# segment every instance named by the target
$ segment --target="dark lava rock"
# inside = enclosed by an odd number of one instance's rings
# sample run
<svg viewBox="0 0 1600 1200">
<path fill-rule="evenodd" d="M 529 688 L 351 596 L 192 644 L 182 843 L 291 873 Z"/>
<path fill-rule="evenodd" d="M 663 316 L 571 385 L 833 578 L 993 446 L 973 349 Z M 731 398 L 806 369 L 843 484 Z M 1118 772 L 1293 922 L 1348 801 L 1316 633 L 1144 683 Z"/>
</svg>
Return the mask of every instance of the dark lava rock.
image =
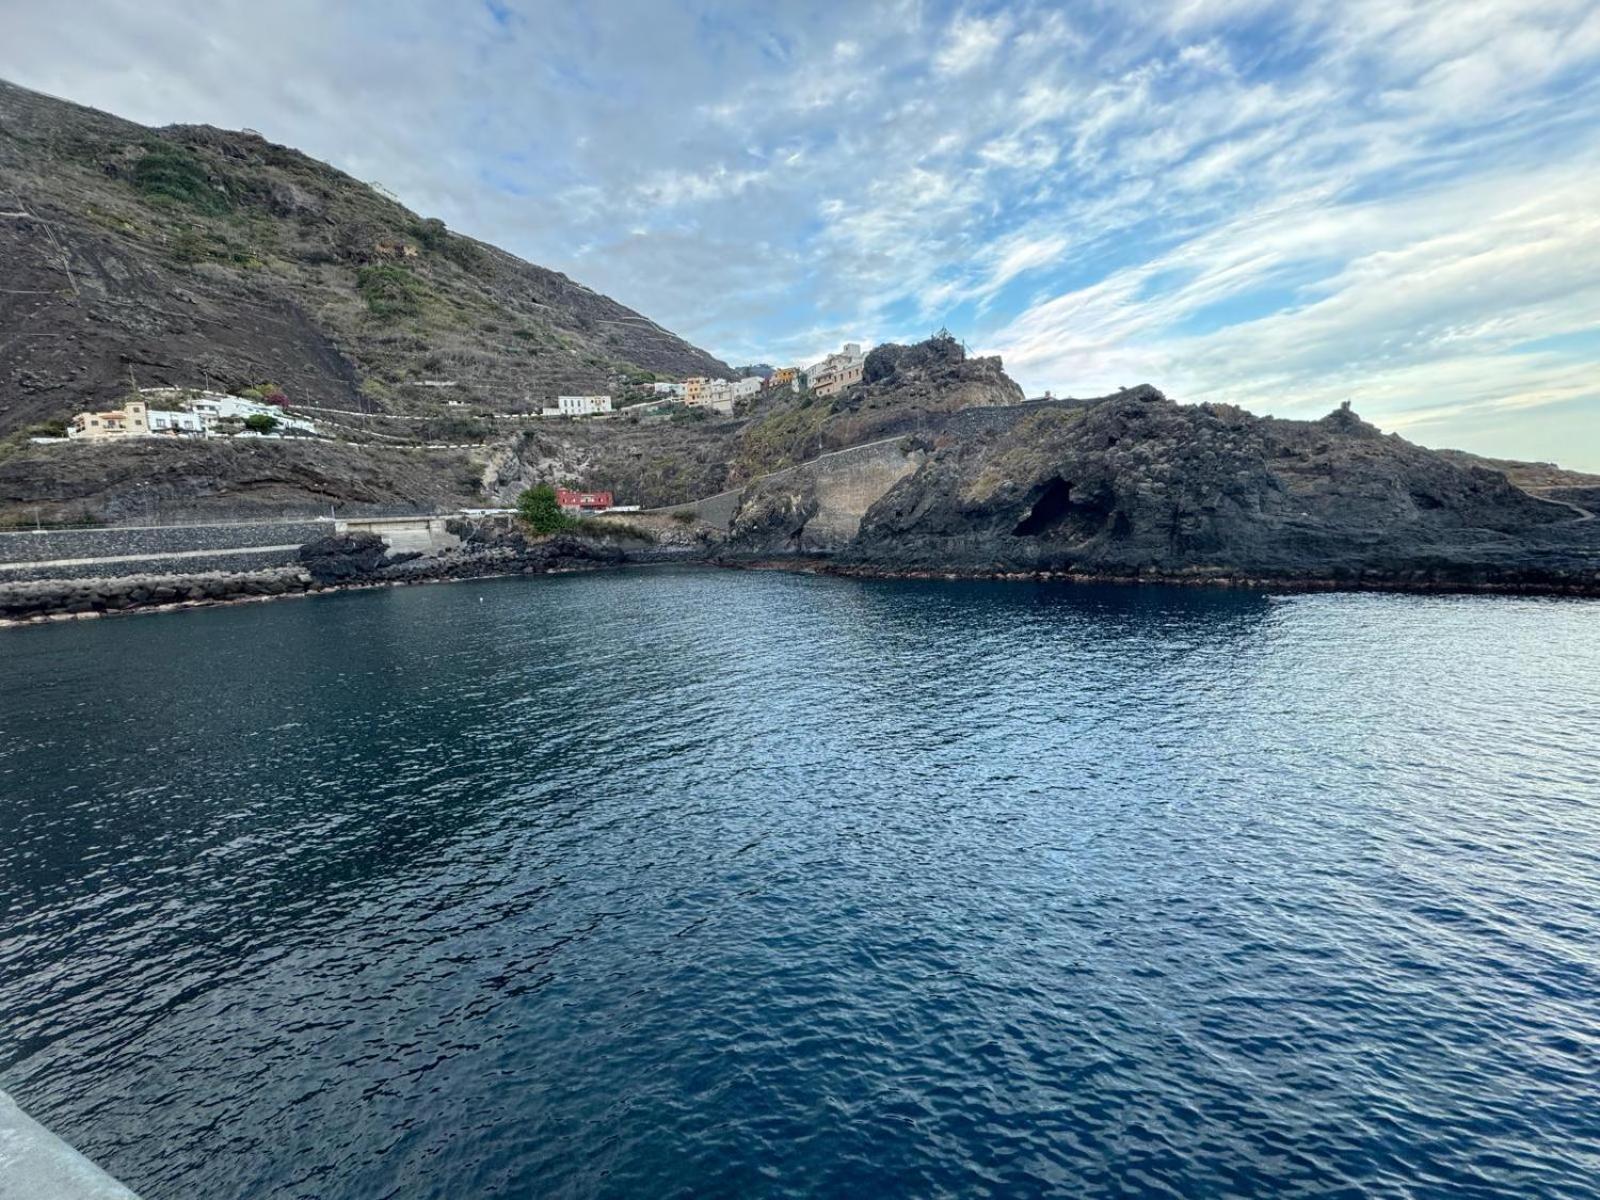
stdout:
<svg viewBox="0 0 1600 1200">
<path fill-rule="evenodd" d="M 1234 577 L 1407 582 L 1419 584 L 1559 584 L 1600 588 L 1600 521 L 1585 520 L 1582 509 L 1530 495 L 1497 471 L 1466 465 L 1377 430 L 1345 407 L 1316 422 L 1259 418 L 1231 405 L 1176 405 L 1153 388 L 1141 387 L 1081 407 L 1025 409 L 998 436 L 947 443 L 873 504 L 840 560 L 871 569 L 995 572 L 1052 571 L 1121 576 Z"/>
<path fill-rule="evenodd" d="M 936 370 L 956 367 L 966 361 L 965 349 L 959 341 L 947 333 L 941 333 L 923 342 L 911 345 L 888 343 L 878 346 L 869 352 L 863 364 L 863 383 L 872 384 L 892 379 L 903 372 Z"/>
<path fill-rule="evenodd" d="M 327 536 L 303 545 L 298 552 L 299 563 L 319 583 L 351 582 L 373 576 L 387 561 L 387 547 L 378 535 L 366 532 Z"/>
</svg>

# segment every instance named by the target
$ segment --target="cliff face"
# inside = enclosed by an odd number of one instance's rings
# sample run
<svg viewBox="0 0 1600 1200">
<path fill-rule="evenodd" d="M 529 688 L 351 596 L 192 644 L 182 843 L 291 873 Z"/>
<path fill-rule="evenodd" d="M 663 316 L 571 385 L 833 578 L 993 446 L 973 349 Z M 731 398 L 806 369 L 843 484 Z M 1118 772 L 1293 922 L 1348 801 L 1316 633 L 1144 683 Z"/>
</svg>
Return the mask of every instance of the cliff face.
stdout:
<svg viewBox="0 0 1600 1200">
<path fill-rule="evenodd" d="M 838 452 L 813 462 L 768 475 L 748 485 L 741 494 L 728 531 L 726 550 L 736 554 L 832 553 L 847 547 L 858 533 L 863 517 L 894 485 L 917 469 L 926 458 L 926 442 L 916 438 L 897 438 Z"/>
<path fill-rule="evenodd" d="M 557 391 L 607 391 L 617 377 L 642 370 L 674 375 L 728 373 L 727 366 L 640 315 L 578 283 L 419 217 L 365 183 L 252 133 L 186 126 L 153 129 L 0 82 L 0 256 L 7 280 L 0 302 L 0 435 L 37 421 L 59 418 L 126 393 L 131 374 L 140 386 L 212 384 L 230 389 L 272 381 L 299 403 L 409 413 L 440 411 L 446 397 L 502 411 L 526 411 Z M 447 392 L 418 387 L 418 380 L 456 380 Z"/>
<path fill-rule="evenodd" d="M 1079 407 L 1050 407 L 1023 413 L 1002 433 L 947 442 L 871 507 L 840 559 L 853 564 L 908 570 L 1067 571 L 1115 575 L 1244 575 L 1260 577 L 1474 582 L 1513 576 L 1588 577 L 1600 586 L 1600 525 L 1580 509 L 1531 496 L 1494 471 L 1458 465 L 1443 455 L 1382 434 L 1346 409 L 1312 422 L 1261 419 L 1229 406 L 1179 406 L 1149 387 Z"/>
</svg>

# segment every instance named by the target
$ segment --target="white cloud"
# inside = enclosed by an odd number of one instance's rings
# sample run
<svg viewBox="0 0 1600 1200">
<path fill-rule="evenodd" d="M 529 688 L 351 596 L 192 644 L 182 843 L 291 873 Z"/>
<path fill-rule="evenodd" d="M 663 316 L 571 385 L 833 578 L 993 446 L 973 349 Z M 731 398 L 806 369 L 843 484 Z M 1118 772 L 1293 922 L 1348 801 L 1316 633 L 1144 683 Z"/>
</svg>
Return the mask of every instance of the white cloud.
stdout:
<svg viewBox="0 0 1600 1200">
<path fill-rule="evenodd" d="M 1405 198 L 1338 204 L 1312 194 L 1289 206 L 1237 219 L 1154 259 L 1036 306 L 996 333 L 991 342 L 1022 377 L 1088 395 L 1148 377 L 1187 399 L 1227 400 L 1281 415 L 1315 414 L 1353 396 L 1366 417 L 1395 428 L 1440 428 L 1466 412 L 1531 407 L 1600 395 L 1594 364 L 1516 349 L 1527 342 L 1600 327 L 1600 157 L 1591 157 L 1522 177 L 1452 184 Z M 1193 334 L 1184 325 L 1208 310 L 1286 280 L 1297 280 L 1297 299 L 1277 302 L 1273 312 Z M 1171 275 L 1184 280 L 1145 297 L 1150 282 Z M 1331 268 L 1307 273 L 1320 260 Z"/>
<path fill-rule="evenodd" d="M 1001 15 L 987 19 L 963 14 L 953 21 L 945 41 L 933 59 L 934 70 L 943 75 L 962 74 L 989 63 L 993 59 L 1005 40 L 1008 22 Z"/>
</svg>

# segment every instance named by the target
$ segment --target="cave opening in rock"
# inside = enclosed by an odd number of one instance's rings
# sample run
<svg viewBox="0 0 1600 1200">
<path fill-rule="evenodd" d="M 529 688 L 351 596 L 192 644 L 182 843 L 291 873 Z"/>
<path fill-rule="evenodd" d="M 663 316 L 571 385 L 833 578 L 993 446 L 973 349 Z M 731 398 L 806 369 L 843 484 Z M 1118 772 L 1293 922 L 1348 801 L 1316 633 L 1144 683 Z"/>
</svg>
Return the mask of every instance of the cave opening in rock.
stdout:
<svg viewBox="0 0 1600 1200">
<path fill-rule="evenodd" d="M 1064 534 L 1075 540 L 1085 540 L 1104 532 L 1113 518 L 1115 507 L 1112 496 L 1102 488 L 1086 496 L 1073 494 L 1075 485 L 1057 475 L 1036 488 L 1028 514 L 1012 529 L 1014 536 L 1025 537 L 1049 534 Z M 1126 532 L 1126 520 L 1121 518 L 1113 527 L 1113 532 L 1118 532 L 1117 524 Z"/>
<path fill-rule="evenodd" d="M 1014 536 L 1035 536 L 1054 527 L 1066 517 L 1072 508 L 1071 485 L 1057 475 L 1046 482 L 1039 491 L 1028 514 L 1013 529 Z"/>
</svg>

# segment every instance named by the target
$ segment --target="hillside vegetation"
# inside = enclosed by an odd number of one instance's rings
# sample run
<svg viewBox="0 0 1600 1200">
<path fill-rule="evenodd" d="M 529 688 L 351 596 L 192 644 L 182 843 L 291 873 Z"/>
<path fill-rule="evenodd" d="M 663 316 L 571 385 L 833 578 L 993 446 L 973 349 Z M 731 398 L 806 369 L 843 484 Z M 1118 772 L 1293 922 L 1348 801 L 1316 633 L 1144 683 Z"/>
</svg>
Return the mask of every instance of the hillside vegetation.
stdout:
<svg viewBox="0 0 1600 1200">
<path fill-rule="evenodd" d="M 229 389 L 275 379 L 298 404 L 424 414 L 442 409 L 446 397 L 506 412 L 528 411 L 558 392 L 610 390 L 623 379 L 728 372 L 726 365 L 631 310 L 569 279 L 419 216 L 367 183 L 253 133 L 184 125 L 154 129 L 0 82 L 0 261 L 6 264 L 6 290 L 0 293 L 0 434 L 116 399 L 130 386 L 210 384 Z M 450 390 L 417 387 L 422 380 L 454 380 Z"/>
</svg>

